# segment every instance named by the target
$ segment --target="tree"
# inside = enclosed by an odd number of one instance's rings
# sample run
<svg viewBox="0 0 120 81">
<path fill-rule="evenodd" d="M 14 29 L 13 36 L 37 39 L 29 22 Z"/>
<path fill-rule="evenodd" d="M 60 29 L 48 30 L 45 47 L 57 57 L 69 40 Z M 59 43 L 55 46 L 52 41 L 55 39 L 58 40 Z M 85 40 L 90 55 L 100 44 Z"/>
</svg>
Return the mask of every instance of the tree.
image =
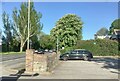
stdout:
<svg viewBox="0 0 120 81">
<path fill-rule="evenodd" d="M 32 43 L 31 48 L 34 49 L 39 49 L 40 47 L 39 39 L 38 39 L 37 35 L 35 35 L 30 38 Z"/>
<path fill-rule="evenodd" d="M 50 49 L 48 50 L 52 49 L 55 49 L 56 46 L 54 42 L 51 38 L 50 35 L 42 35 L 40 38 L 40 42 L 39 40 L 40 44 L 40 47 L 43 49 Z"/>
<path fill-rule="evenodd" d="M 28 3 L 22 3 L 19 11 L 15 8 L 13 12 L 14 28 L 13 26 L 14 30 L 14 34 L 15 33 L 17 38 L 19 39 L 21 44 L 20 47 L 20 51 L 21 53 L 25 44 L 28 39 L 28 27 L 27 29 L 28 25 L 27 22 L 28 24 L 28 13 L 27 15 L 28 11 Z M 37 35 L 42 30 L 42 26 L 43 26 L 40 21 L 40 20 L 42 16 L 42 14 L 41 13 L 36 11 L 34 7 L 34 3 L 33 2 L 29 3 L 31 4 L 30 7 L 30 31 L 29 29 L 30 35 L 29 33 L 30 38 L 33 36 Z"/>
<path fill-rule="evenodd" d="M 77 40 L 82 38 L 82 26 L 83 22 L 81 21 L 80 17 L 76 16 L 78 15 L 72 14 L 68 14 L 64 16 L 57 21 L 55 27 L 51 30 L 51 34 L 50 32 L 52 38 L 53 38 L 54 41 L 57 41 L 57 37 L 59 42 L 59 47 L 69 47 L 75 45 Z"/>
<path fill-rule="evenodd" d="M 9 47 L 12 41 L 12 30 L 13 24 L 12 26 L 11 22 L 9 18 L 9 15 L 5 12 L 3 12 L 2 17 L 3 24 L 4 32 L 5 36 L 3 36 L 4 40 L 4 42 L 7 46 L 6 45 L 7 49 L 6 47 L 7 51 L 9 51 Z"/>
<path fill-rule="evenodd" d="M 98 30 L 96 34 L 99 36 L 104 36 L 108 34 L 108 29 L 104 27 L 102 28 L 99 30 Z"/>
<path fill-rule="evenodd" d="M 113 21 L 110 28 L 110 32 L 112 35 L 113 30 L 116 29 L 120 29 L 120 19 L 117 19 Z"/>
</svg>

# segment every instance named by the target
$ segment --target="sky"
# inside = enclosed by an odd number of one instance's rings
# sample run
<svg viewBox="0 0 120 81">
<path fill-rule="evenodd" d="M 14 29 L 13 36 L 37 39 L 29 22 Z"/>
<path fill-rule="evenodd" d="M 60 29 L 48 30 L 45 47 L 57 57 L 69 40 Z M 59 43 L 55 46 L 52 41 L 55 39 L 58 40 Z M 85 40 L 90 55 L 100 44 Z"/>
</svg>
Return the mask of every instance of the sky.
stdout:
<svg viewBox="0 0 120 81">
<path fill-rule="evenodd" d="M 116 2 L 35 2 L 34 4 L 35 8 L 37 11 L 42 13 L 42 17 L 40 22 L 44 24 L 42 31 L 46 33 L 46 34 L 50 34 L 50 30 L 55 26 L 56 21 L 60 19 L 63 16 L 70 13 L 72 14 L 76 14 L 77 16 L 81 17 L 82 22 L 84 23 L 83 25 L 82 32 L 83 40 L 85 40 L 94 39 L 94 35 L 100 28 L 105 27 L 106 27 L 108 30 L 111 25 L 111 24 L 114 20 L 118 18 L 118 3 Z M 2 12 L 4 11 L 9 14 L 11 21 L 12 19 L 12 12 L 15 7 L 18 9 L 20 9 L 20 6 L 21 2 L 2 2 Z M 0 24 L 2 27 L 1 18 L 0 20 Z"/>
</svg>

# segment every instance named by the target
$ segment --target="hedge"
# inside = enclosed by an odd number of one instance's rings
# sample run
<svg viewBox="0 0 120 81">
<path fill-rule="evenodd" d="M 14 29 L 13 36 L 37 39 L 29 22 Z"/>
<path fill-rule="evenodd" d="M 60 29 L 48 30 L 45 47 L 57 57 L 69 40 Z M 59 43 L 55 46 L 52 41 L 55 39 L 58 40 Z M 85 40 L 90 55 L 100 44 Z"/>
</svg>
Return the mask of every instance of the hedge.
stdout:
<svg viewBox="0 0 120 81">
<path fill-rule="evenodd" d="M 94 56 L 118 56 L 119 53 L 120 55 L 120 50 L 119 52 L 118 47 L 119 43 L 118 42 L 114 40 L 102 39 L 98 39 L 96 40 L 81 40 L 77 41 L 77 44 L 75 46 L 66 48 L 63 50 L 61 50 L 61 53 L 67 52 L 67 51 L 75 49 L 85 49 L 93 53 Z"/>
</svg>

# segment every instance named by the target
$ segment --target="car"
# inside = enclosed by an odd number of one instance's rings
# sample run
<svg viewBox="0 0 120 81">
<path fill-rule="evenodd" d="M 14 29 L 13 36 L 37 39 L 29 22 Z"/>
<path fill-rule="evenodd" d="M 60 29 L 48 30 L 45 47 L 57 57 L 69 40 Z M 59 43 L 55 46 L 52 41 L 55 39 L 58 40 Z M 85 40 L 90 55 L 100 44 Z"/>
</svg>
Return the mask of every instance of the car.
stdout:
<svg viewBox="0 0 120 81">
<path fill-rule="evenodd" d="M 88 61 L 92 59 L 93 58 L 93 54 L 90 52 L 84 49 L 76 49 L 71 51 L 70 51 L 60 55 L 60 60 L 68 61 L 66 60 L 71 59 L 85 59 L 83 60 Z"/>
<path fill-rule="evenodd" d="M 49 50 L 49 53 L 53 53 L 53 50 Z"/>
<path fill-rule="evenodd" d="M 39 48 L 38 50 L 35 50 L 35 53 L 40 54 L 44 54 L 45 51 L 44 50 Z"/>
</svg>

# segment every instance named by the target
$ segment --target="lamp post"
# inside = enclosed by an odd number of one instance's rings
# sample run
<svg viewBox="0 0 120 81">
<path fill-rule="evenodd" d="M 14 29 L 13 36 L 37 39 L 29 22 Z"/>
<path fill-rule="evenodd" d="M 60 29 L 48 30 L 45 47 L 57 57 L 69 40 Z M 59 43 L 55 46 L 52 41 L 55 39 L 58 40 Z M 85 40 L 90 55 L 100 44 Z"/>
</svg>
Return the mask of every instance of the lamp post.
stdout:
<svg viewBox="0 0 120 81">
<path fill-rule="evenodd" d="M 58 55 L 59 47 L 59 31 L 57 29 L 57 53 Z"/>
<path fill-rule="evenodd" d="M 57 55 L 58 53 L 58 35 L 57 37 Z"/>
<path fill-rule="evenodd" d="M 30 49 L 32 49 L 32 41 L 30 39 Z"/>
<path fill-rule="evenodd" d="M 2 52 L 2 39 L 0 37 L 0 52 Z"/>
<path fill-rule="evenodd" d="M 30 31 L 29 33 L 30 20 L 30 0 L 28 0 L 28 38 L 27 45 L 27 49 L 29 49 L 29 40 L 30 36 L 29 38 Z"/>
</svg>

